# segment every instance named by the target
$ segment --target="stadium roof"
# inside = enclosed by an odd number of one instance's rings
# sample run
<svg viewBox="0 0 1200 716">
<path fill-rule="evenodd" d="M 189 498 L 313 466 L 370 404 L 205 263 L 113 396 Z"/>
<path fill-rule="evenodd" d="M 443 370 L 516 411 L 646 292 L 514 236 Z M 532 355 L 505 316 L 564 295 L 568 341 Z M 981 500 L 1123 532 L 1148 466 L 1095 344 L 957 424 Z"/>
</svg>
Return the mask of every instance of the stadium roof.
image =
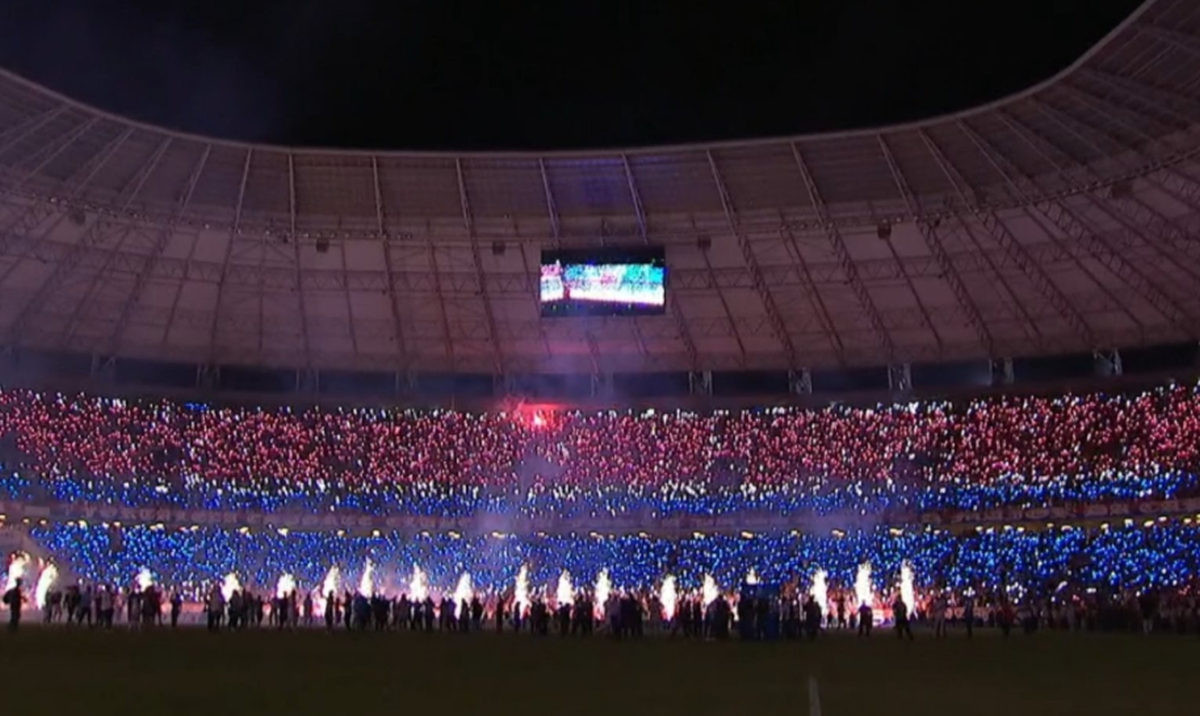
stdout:
<svg viewBox="0 0 1200 716">
<path fill-rule="evenodd" d="M 878 129 L 698 145 L 548 153 L 448 153 L 328 150 L 245 144 L 163 130 L 100 111 L 0 71 L 0 346 L 219 365 L 495 374 L 805 369 L 1050 354 L 1193 340 L 1200 334 L 1200 166 L 1200 7 L 1183 0 L 1150 0 L 1069 69 L 1015 96 L 954 114 Z M 537 302 L 537 264 L 541 248 L 664 244 L 670 270 L 669 309 L 664 317 L 540 319 Z"/>
</svg>

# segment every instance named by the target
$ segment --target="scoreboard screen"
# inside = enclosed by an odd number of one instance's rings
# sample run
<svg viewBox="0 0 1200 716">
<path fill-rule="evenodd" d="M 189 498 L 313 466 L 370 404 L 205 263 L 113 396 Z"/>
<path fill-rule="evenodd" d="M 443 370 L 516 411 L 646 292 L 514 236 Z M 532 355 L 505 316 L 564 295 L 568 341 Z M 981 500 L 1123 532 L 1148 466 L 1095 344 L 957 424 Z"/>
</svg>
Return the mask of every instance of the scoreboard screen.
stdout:
<svg viewBox="0 0 1200 716">
<path fill-rule="evenodd" d="M 603 315 L 649 315 L 665 313 L 666 268 L 664 251 L 660 248 L 630 250 L 614 249 L 544 251 L 541 258 L 540 277 L 540 303 L 542 316 Z"/>
</svg>

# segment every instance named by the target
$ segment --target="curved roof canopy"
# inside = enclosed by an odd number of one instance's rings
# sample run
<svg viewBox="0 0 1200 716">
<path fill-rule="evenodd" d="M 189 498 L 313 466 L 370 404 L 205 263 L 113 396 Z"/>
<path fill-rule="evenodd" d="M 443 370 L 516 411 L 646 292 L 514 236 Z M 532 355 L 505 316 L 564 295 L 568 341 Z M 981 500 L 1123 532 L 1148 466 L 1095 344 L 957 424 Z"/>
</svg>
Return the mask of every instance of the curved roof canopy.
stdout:
<svg viewBox="0 0 1200 716">
<path fill-rule="evenodd" d="M 714 144 L 581 152 L 472 154 L 353 151 L 250 145 L 172 132 L 89 108 L 6 72 L 0 72 L 0 345 L 212 364 L 247 364 L 322 369 L 497 373 L 794 369 L 1044 354 L 1191 339 L 1200 335 L 1200 165 L 1200 7 L 1182 0 L 1151 0 L 1076 63 L 1041 85 L 994 103 L 927 121 L 868 130 Z M 670 272 L 669 309 L 665 316 L 541 320 L 536 300 L 538 259 L 541 248 L 648 244 L 666 245 Z"/>
</svg>

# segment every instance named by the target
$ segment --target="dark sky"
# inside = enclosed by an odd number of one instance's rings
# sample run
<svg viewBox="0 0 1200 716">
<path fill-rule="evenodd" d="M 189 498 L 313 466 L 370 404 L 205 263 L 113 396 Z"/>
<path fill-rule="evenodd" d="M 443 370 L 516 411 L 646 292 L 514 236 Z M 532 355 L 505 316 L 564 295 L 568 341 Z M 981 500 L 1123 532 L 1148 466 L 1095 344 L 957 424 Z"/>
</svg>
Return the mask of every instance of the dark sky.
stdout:
<svg viewBox="0 0 1200 716">
<path fill-rule="evenodd" d="M 745 137 L 860 126 L 908 120 L 993 99 L 1050 76 L 1067 65 L 1137 7 L 1137 0 L 956 0 L 812 0 L 801 2 L 643 0 L 639 2 L 402 0 L 141 2 L 98 0 L 3 0 L 0 4 L 0 65 L 89 104 L 169 127 L 225 137 L 287 144 L 384 148 L 451 149 L 604 147 Z"/>
</svg>

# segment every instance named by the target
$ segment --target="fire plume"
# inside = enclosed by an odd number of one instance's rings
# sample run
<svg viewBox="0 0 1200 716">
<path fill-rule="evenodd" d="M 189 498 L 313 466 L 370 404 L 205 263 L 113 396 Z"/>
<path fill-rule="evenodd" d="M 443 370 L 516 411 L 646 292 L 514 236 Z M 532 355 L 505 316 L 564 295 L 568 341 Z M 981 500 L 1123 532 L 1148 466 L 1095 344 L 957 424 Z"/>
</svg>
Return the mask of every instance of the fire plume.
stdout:
<svg viewBox="0 0 1200 716">
<path fill-rule="evenodd" d="M 603 618 L 604 612 L 604 604 L 608 601 L 612 587 L 608 569 L 602 569 L 598 575 L 595 586 L 595 597 L 593 607 L 594 615 L 598 618 Z"/>
<path fill-rule="evenodd" d="M 715 580 L 711 574 L 705 574 L 703 579 L 702 592 L 703 603 L 706 608 L 716 599 L 720 596 L 720 590 Z"/>
<path fill-rule="evenodd" d="M 278 578 L 276 588 L 276 598 L 282 598 L 287 596 L 296 590 L 296 582 L 294 576 L 288 573 L 284 573 Z"/>
<path fill-rule="evenodd" d="M 573 602 L 574 596 L 574 590 L 571 576 L 567 570 L 563 570 L 559 577 L 556 590 L 556 605 L 561 606 Z"/>
<path fill-rule="evenodd" d="M 809 592 L 819 607 L 823 618 L 827 615 L 828 598 L 827 572 L 821 569 L 817 569 L 813 576 L 812 585 Z"/>
<path fill-rule="evenodd" d="M 873 601 L 873 590 L 871 580 L 871 563 L 865 562 L 858 567 L 854 586 L 856 598 L 859 605 L 866 604 L 871 607 Z"/>
<path fill-rule="evenodd" d="M 135 582 L 140 590 L 144 591 L 154 584 L 153 576 L 150 570 L 146 567 L 142 567 L 139 571 L 135 579 Z"/>
<path fill-rule="evenodd" d="M 662 605 L 663 614 L 663 618 L 668 621 L 674 618 L 678 601 L 678 597 L 675 577 L 671 575 L 666 575 L 663 580 L 660 592 L 660 601 Z"/>
<path fill-rule="evenodd" d="M 515 607 L 522 616 L 527 611 L 530 605 L 528 568 L 526 565 L 522 565 L 519 570 L 515 583 L 514 599 Z"/>
<path fill-rule="evenodd" d="M 12 589 L 16 584 L 16 580 L 24 577 L 30 558 L 28 554 L 24 552 L 14 552 L 10 557 L 7 572 L 5 591 Z"/>
<path fill-rule="evenodd" d="M 46 599 L 50 589 L 58 577 L 58 569 L 54 563 L 48 562 L 43 566 L 36 585 L 35 592 L 35 605 L 40 609 L 44 608 L 46 604 Z"/>
<path fill-rule="evenodd" d="M 453 596 L 454 600 L 455 616 L 461 619 L 463 616 L 462 612 L 464 602 L 469 602 L 473 596 L 473 590 L 471 577 L 469 573 L 463 572 L 460 576 Z"/>
<path fill-rule="evenodd" d="M 417 564 L 414 564 L 409 584 L 410 599 L 422 602 L 427 598 L 429 593 L 427 575 Z"/>
<path fill-rule="evenodd" d="M 235 573 L 229 572 L 223 579 L 221 590 L 223 597 L 227 602 L 231 597 L 233 592 L 241 589 L 241 585 L 239 580 Z"/>
<path fill-rule="evenodd" d="M 910 619 L 914 612 L 916 602 L 914 586 L 914 571 L 912 563 L 908 560 L 904 560 L 901 567 L 900 584 L 900 597 L 902 602 L 906 605 Z"/>
<path fill-rule="evenodd" d="M 360 580 L 358 588 L 358 592 L 364 596 L 372 596 L 374 592 L 374 564 L 369 558 L 365 560 L 364 567 Z"/>
</svg>

